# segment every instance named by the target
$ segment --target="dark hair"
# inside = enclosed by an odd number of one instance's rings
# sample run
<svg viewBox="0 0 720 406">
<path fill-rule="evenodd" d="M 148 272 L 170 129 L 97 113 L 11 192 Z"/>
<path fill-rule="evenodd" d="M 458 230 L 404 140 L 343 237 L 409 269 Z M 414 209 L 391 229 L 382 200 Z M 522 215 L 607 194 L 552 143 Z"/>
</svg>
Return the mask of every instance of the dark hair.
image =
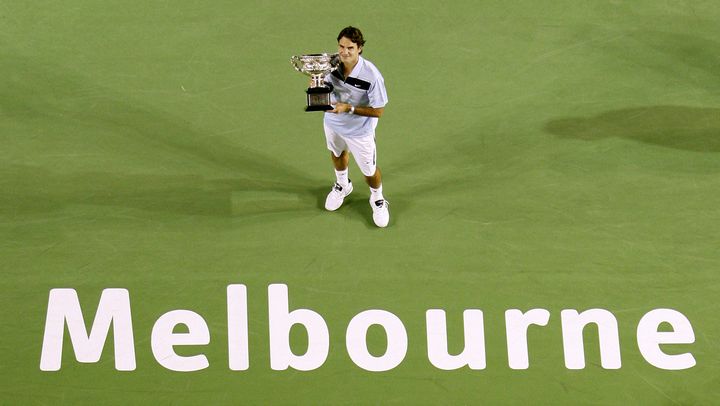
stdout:
<svg viewBox="0 0 720 406">
<path fill-rule="evenodd" d="M 362 47 L 365 42 L 362 32 L 357 28 L 351 26 L 345 27 L 347 28 L 342 29 L 340 33 L 338 34 L 337 41 L 344 37 L 347 38 L 354 43 L 358 45 L 358 47 Z"/>
</svg>

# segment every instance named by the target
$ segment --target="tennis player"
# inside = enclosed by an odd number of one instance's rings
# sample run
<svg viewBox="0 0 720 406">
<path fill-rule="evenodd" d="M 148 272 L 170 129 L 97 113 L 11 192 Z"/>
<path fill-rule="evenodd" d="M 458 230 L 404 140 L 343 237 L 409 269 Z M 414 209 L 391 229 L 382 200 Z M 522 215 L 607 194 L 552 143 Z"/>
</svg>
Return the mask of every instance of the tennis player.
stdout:
<svg viewBox="0 0 720 406">
<path fill-rule="evenodd" d="M 324 128 L 327 144 L 335 170 L 336 181 L 326 199 L 325 208 L 330 211 L 335 211 L 341 207 L 345 198 L 352 192 L 353 186 L 348 176 L 349 152 L 353 157 L 370 188 L 370 205 L 373 211 L 373 221 L 379 227 L 387 227 L 390 218 L 387 200 L 383 196 L 381 172 L 377 165 L 377 155 L 375 139 L 375 129 L 388 101 L 383 77 L 375 65 L 361 56 L 365 42 L 362 32 L 357 28 L 350 26 L 343 29 L 337 37 L 340 62 L 339 68 L 325 78 L 326 83 L 332 84 L 333 89 L 331 99 L 334 109 L 326 112 L 324 116 Z"/>
</svg>

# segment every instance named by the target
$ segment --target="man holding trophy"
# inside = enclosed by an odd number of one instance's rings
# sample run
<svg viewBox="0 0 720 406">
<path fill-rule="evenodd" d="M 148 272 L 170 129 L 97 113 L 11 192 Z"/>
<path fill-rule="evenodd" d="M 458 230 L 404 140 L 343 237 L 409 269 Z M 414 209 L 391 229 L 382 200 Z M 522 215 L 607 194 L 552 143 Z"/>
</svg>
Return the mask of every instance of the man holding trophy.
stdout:
<svg viewBox="0 0 720 406">
<path fill-rule="evenodd" d="M 325 208 L 331 212 L 340 208 L 344 200 L 353 190 L 353 185 L 348 176 L 349 152 L 362 172 L 370 189 L 370 205 L 373 211 L 373 221 L 379 227 L 386 227 L 389 222 L 388 203 L 383 196 L 381 173 L 376 164 L 375 128 L 388 100 L 382 75 L 372 63 L 361 56 L 365 41 L 360 30 L 351 26 L 343 29 L 338 36 L 338 55 L 318 54 L 293 57 L 293 63 L 298 71 L 311 75 L 314 79 L 308 92 L 308 111 L 324 110 L 324 128 L 327 144 L 335 171 L 336 181 L 326 199 Z M 296 60 L 306 62 L 300 69 Z M 324 81 L 322 85 L 317 83 L 320 76 Z"/>
</svg>

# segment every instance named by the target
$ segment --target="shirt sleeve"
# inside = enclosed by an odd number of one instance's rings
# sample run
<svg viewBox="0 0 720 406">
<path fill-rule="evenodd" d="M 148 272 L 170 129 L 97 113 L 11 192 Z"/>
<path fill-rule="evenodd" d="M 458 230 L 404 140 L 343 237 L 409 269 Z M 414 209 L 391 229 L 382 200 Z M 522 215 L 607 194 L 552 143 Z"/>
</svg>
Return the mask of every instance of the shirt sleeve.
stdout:
<svg viewBox="0 0 720 406">
<path fill-rule="evenodd" d="M 372 83 L 368 91 L 369 105 L 373 108 L 382 108 L 387 104 L 389 100 L 387 95 L 383 77 L 379 75 L 374 83 Z"/>
</svg>

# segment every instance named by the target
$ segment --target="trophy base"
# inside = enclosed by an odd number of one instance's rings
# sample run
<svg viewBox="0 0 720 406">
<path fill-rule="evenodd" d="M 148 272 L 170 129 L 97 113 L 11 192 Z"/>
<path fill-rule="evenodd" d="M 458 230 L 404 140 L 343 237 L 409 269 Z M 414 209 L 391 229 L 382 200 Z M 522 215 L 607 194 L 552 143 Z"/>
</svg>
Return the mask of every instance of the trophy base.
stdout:
<svg viewBox="0 0 720 406">
<path fill-rule="evenodd" d="M 316 87 L 314 88 L 308 88 L 306 92 L 307 94 L 307 106 L 305 111 L 309 112 L 314 111 L 322 111 L 333 110 L 333 108 L 330 104 L 330 94 L 332 90 L 328 87 Z"/>
<path fill-rule="evenodd" d="M 333 110 L 333 107 L 329 105 L 314 105 L 312 106 L 307 106 L 305 109 L 306 112 L 319 111 L 326 111 Z"/>
</svg>

